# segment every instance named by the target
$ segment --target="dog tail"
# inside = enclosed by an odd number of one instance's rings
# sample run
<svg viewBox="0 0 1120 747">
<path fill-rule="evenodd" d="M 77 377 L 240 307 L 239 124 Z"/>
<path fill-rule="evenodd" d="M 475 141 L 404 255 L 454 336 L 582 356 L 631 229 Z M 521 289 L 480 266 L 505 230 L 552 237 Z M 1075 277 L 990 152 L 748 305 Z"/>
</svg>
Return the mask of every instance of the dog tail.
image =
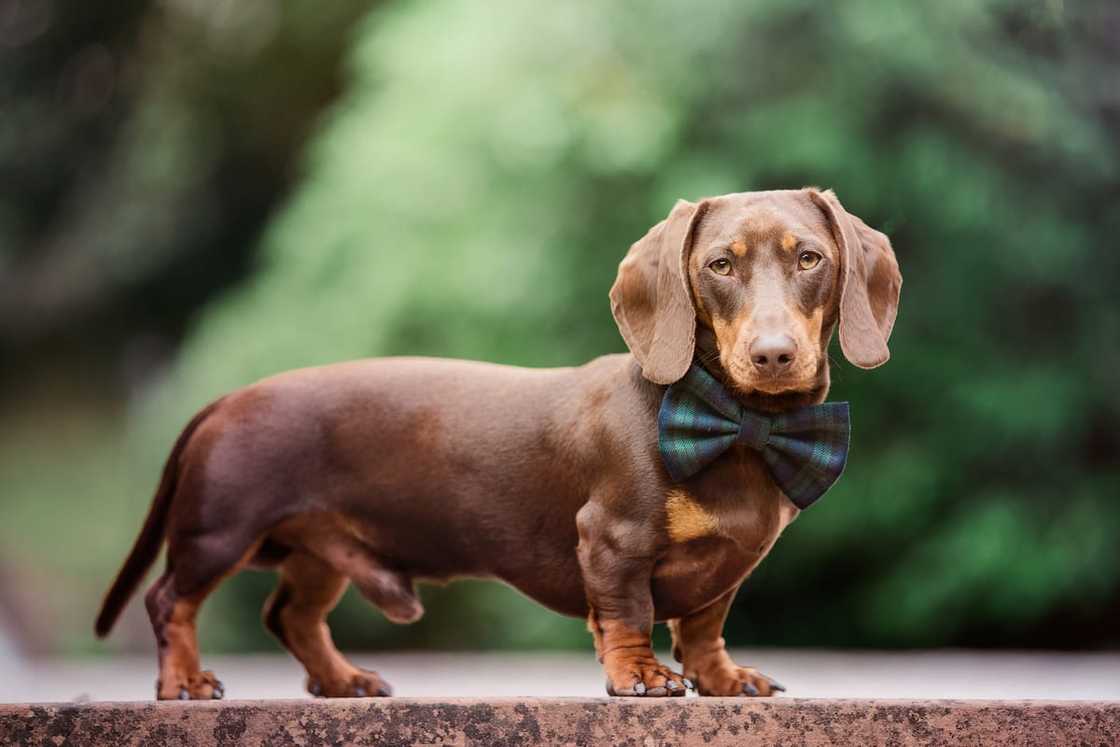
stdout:
<svg viewBox="0 0 1120 747">
<path fill-rule="evenodd" d="M 199 411 L 182 431 L 174 445 L 164 467 L 160 481 L 144 524 L 125 562 L 105 596 L 94 628 L 97 638 L 104 638 L 111 630 L 121 612 L 154 562 L 165 540 L 166 523 L 178 479 L 180 456 L 195 431 L 220 403 L 220 398 Z"/>
</svg>

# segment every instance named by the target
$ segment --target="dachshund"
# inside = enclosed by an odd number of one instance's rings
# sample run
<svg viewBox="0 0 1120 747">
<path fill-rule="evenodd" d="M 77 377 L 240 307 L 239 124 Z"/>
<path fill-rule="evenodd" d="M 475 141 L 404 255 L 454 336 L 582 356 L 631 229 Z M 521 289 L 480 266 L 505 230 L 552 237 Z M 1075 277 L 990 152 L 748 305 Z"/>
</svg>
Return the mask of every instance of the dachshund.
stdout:
<svg viewBox="0 0 1120 747">
<path fill-rule="evenodd" d="M 738 442 L 688 479 L 672 480 L 659 453 L 659 410 L 667 388 L 699 364 L 746 410 L 780 414 L 824 402 L 830 384 L 827 348 L 837 327 L 844 357 L 862 369 L 885 363 L 902 280 L 889 239 L 846 211 L 832 192 L 807 188 L 731 194 L 692 202 L 682 201 L 627 252 L 610 293 L 612 313 L 630 353 L 607 355 L 574 368 L 532 369 L 456 360 L 420 358 L 370 359 L 285 372 L 225 395 L 195 414 L 171 450 L 144 526 L 106 597 L 94 630 L 104 638 L 166 542 L 166 568 L 144 597 L 159 650 L 158 699 L 221 699 L 225 689 L 210 671 L 201 670 L 195 625 L 199 607 L 220 582 L 245 568 L 276 569 L 280 581 L 264 607 L 263 624 L 306 668 L 308 692 L 321 697 L 385 696 L 392 690 L 377 673 L 354 666 L 335 648 L 325 619 L 350 582 L 392 622 L 411 623 L 424 613 L 414 583 L 470 577 L 499 579 L 556 612 L 586 618 L 611 696 L 681 696 L 690 688 L 705 696 L 766 696 L 784 688 L 757 670 L 734 663 L 725 648 L 722 627 L 736 591 L 801 510 L 778 485 L 760 452 Z M 654 622 L 668 622 L 680 673 L 661 664 L 650 646 Z"/>
</svg>

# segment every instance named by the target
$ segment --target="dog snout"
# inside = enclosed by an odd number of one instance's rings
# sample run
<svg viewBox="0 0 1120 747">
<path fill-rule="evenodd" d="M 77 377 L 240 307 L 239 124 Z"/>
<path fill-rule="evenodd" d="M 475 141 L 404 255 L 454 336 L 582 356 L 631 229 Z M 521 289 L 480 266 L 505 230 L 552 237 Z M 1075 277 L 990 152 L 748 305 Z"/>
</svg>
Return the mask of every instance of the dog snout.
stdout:
<svg viewBox="0 0 1120 747">
<path fill-rule="evenodd" d="M 749 348 L 750 357 L 753 365 L 758 372 L 769 377 L 779 376 L 787 372 L 795 361 L 797 353 L 797 343 L 789 334 L 767 334 L 758 336 L 752 343 Z"/>
</svg>

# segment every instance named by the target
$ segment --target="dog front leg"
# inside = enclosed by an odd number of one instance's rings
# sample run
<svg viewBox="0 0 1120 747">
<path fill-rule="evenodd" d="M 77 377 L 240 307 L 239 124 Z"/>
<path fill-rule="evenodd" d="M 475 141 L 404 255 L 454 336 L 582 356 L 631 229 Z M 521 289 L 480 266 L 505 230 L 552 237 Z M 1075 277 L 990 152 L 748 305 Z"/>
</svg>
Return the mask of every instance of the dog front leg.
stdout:
<svg viewBox="0 0 1120 747">
<path fill-rule="evenodd" d="M 726 649 L 722 631 L 730 606 L 738 589 L 734 589 L 700 611 L 686 617 L 669 621 L 673 642 L 673 656 L 682 664 L 685 675 L 694 681 L 701 695 L 726 696 L 767 696 L 786 688 L 754 668 L 738 666 L 731 658 Z"/>
<path fill-rule="evenodd" d="M 587 504 L 576 517 L 579 534 L 578 555 L 589 607 L 589 628 L 593 635 L 598 656 L 605 669 L 607 694 L 622 696 L 651 696 L 684 695 L 687 689 L 684 678 L 661 664 L 652 652 L 651 635 L 654 615 L 651 595 L 652 555 L 653 540 L 643 536 L 642 530 L 596 504 Z"/>
</svg>

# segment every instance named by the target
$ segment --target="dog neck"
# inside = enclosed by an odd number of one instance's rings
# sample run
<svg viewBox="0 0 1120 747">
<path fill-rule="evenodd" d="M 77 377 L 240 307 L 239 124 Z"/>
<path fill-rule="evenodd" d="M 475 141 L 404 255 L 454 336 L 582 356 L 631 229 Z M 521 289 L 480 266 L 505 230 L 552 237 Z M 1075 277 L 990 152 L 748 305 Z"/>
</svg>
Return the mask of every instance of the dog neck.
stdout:
<svg viewBox="0 0 1120 747">
<path fill-rule="evenodd" d="M 823 402 L 828 395 L 830 380 L 827 356 L 824 356 L 817 378 L 817 385 L 809 391 L 794 391 L 772 394 L 756 391 L 745 392 L 736 385 L 723 368 L 714 331 L 705 325 L 697 323 L 695 346 L 695 360 L 717 379 L 736 400 L 746 408 L 757 411 L 775 413 L 788 411 Z"/>
</svg>

